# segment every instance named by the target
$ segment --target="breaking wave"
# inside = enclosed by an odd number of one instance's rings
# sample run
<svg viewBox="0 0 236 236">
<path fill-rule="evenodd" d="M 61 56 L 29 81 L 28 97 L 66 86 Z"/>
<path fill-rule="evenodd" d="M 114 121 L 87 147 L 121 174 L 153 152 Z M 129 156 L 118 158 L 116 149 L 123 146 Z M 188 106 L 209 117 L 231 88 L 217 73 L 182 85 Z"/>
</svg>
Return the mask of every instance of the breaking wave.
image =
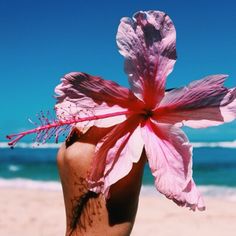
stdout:
<svg viewBox="0 0 236 236">
<path fill-rule="evenodd" d="M 55 181 L 38 181 L 27 179 L 20 178 L 10 179 L 6 179 L 0 178 L 0 188 L 6 188 L 25 189 L 45 190 L 54 191 L 61 191 L 62 189 L 61 185 L 59 182 Z"/>
<path fill-rule="evenodd" d="M 27 148 L 42 149 L 46 149 L 53 148 L 51 149 L 58 148 L 60 147 L 62 143 L 44 143 L 46 144 L 31 143 L 20 142 L 15 145 L 15 148 Z M 0 148 L 10 148 L 7 142 L 0 142 Z"/>
<path fill-rule="evenodd" d="M 211 148 L 219 147 L 224 148 L 236 148 L 236 140 L 234 141 L 230 141 L 212 142 L 192 142 L 193 147 L 196 148 L 208 147 Z M 52 148 L 50 149 L 55 149 L 60 147 L 62 143 L 46 143 L 44 144 L 32 143 L 18 142 L 15 147 L 18 148 L 30 148 L 43 149 L 47 149 Z M 8 143 L 6 142 L 0 142 L 0 148 L 9 148 Z"/>
<path fill-rule="evenodd" d="M 4 188 L 25 189 L 39 190 L 52 191 L 62 191 L 62 188 L 60 182 L 56 181 L 38 181 L 26 179 L 17 178 L 15 179 L 6 179 L 0 178 L 0 188 Z M 211 185 L 207 186 L 198 186 L 198 188 L 201 193 L 204 197 L 210 197 L 219 198 L 231 201 L 236 202 L 236 188 L 232 187 L 218 186 Z M 143 185 L 141 191 L 141 196 L 160 196 L 161 194 L 157 191 L 153 185 Z"/>
<path fill-rule="evenodd" d="M 214 142 L 196 142 L 192 143 L 194 148 L 209 147 L 213 148 L 217 147 L 226 148 L 236 148 L 236 140 L 234 141 L 230 141 Z"/>
</svg>

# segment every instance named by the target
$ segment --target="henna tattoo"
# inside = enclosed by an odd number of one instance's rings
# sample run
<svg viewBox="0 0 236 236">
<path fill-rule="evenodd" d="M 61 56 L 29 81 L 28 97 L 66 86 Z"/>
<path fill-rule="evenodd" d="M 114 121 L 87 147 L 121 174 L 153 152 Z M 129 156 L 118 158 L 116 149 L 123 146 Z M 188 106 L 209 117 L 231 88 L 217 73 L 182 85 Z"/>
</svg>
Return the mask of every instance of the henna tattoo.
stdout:
<svg viewBox="0 0 236 236">
<path fill-rule="evenodd" d="M 75 170 L 73 174 L 75 176 L 76 182 L 74 182 L 74 187 L 72 188 L 76 190 L 76 193 L 71 200 L 71 212 L 69 218 L 68 225 L 69 231 L 68 236 L 77 235 L 83 235 L 87 231 L 87 227 L 91 227 L 93 223 L 95 215 L 97 220 L 101 219 L 100 214 L 101 216 L 100 210 L 102 207 L 101 200 L 102 202 L 102 196 L 96 193 L 89 190 L 88 185 L 87 179 L 79 175 Z M 66 140 L 65 144 L 67 148 L 77 141 L 79 141 L 83 133 L 75 127 L 71 131 Z"/>
<path fill-rule="evenodd" d="M 86 222 L 82 220 L 81 216 L 84 211 L 85 207 L 87 211 L 87 207 L 86 206 L 88 202 L 91 198 L 97 198 L 98 196 L 99 195 L 91 191 L 89 191 L 87 192 L 81 196 L 80 197 L 80 198 L 75 200 L 76 202 L 76 203 L 72 211 L 72 217 L 70 225 L 71 231 L 70 235 L 71 235 L 73 231 L 77 228 L 77 224 L 78 224 L 80 228 L 86 230 Z M 91 225 L 93 221 L 92 220 L 89 216 L 90 215 L 89 214 L 85 214 L 89 217 L 88 220 L 89 225 Z"/>
<path fill-rule="evenodd" d="M 79 181 L 75 183 L 76 186 L 79 192 L 79 196 L 77 196 L 73 199 L 72 200 L 72 209 L 70 223 L 70 231 L 69 236 L 76 235 L 77 235 L 77 232 L 82 234 L 82 233 L 86 231 L 87 227 L 92 226 L 94 216 L 96 215 L 100 215 L 100 210 L 102 206 L 100 200 L 101 202 L 101 197 L 96 193 L 89 190 L 88 191 L 88 186 L 87 182 L 85 178 L 79 177 Z"/>
</svg>

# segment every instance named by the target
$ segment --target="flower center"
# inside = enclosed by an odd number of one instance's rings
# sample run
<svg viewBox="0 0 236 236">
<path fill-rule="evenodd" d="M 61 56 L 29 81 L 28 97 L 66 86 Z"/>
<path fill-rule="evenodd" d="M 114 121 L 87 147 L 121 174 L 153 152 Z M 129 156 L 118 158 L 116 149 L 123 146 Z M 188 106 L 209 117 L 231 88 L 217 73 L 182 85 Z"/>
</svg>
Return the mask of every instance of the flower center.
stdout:
<svg viewBox="0 0 236 236">
<path fill-rule="evenodd" d="M 142 115 L 144 118 L 146 120 L 151 117 L 153 116 L 153 111 L 148 109 L 144 109 Z"/>
</svg>

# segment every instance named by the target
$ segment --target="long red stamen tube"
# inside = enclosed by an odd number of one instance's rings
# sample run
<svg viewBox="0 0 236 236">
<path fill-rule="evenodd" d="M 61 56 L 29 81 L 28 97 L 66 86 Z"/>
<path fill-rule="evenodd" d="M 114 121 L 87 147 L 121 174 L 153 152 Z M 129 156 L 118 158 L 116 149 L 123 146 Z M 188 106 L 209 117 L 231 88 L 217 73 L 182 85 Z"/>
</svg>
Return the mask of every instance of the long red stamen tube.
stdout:
<svg viewBox="0 0 236 236">
<path fill-rule="evenodd" d="M 119 111 L 121 112 L 117 112 L 99 115 L 92 116 L 81 118 L 75 118 L 70 120 L 60 121 L 62 120 L 54 121 L 53 123 L 40 126 L 34 129 L 29 130 L 16 134 L 7 135 L 6 138 L 10 140 L 15 137 L 12 141 L 8 143 L 9 146 L 13 146 L 21 139 L 25 136 L 29 134 L 36 133 L 38 134 L 43 131 L 53 129 L 51 128 L 56 128 L 61 127 L 67 125 L 67 126 L 70 125 L 86 121 L 90 121 L 102 119 L 123 115 L 128 115 L 132 113 L 133 112 L 127 111 Z"/>
</svg>

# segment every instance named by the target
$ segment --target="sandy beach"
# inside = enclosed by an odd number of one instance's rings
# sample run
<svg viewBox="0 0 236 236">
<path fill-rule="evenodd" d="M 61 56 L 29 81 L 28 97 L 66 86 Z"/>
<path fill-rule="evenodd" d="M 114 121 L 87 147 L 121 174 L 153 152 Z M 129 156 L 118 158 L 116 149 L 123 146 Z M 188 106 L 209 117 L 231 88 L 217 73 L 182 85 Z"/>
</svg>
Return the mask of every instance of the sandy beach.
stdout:
<svg viewBox="0 0 236 236">
<path fill-rule="evenodd" d="M 165 236 L 176 236 L 177 233 L 182 236 L 197 235 L 231 236 L 235 235 L 236 229 L 236 202 L 214 198 L 205 198 L 207 209 L 205 212 L 191 212 L 185 208 L 178 207 L 170 201 L 162 197 L 145 194 L 141 194 L 139 206 L 135 226 L 132 232 L 132 236 L 154 236 L 158 235 Z M 65 225 L 65 218 L 62 193 L 61 191 L 3 188 L 0 188 L 0 236 L 22 236 L 47 236 L 64 235 Z"/>
</svg>

